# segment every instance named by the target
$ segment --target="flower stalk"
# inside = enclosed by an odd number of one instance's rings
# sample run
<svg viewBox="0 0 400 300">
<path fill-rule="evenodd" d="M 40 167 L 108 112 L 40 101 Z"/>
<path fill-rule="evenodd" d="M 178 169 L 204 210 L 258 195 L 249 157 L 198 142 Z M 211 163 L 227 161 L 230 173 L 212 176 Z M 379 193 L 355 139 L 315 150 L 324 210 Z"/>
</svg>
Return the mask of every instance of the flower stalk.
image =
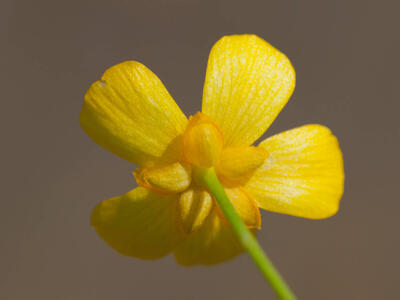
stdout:
<svg viewBox="0 0 400 300">
<path fill-rule="evenodd" d="M 235 210 L 217 176 L 213 168 L 203 169 L 198 168 L 196 171 L 196 180 L 204 185 L 214 197 L 227 219 L 229 221 L 241 244 L 248 253 L 267 281 L 281 300 L 295 300 L 296 298 L 291 290 L 262 249 L 253 235 L 248 229 L 240 217 Z"/>
</svg>

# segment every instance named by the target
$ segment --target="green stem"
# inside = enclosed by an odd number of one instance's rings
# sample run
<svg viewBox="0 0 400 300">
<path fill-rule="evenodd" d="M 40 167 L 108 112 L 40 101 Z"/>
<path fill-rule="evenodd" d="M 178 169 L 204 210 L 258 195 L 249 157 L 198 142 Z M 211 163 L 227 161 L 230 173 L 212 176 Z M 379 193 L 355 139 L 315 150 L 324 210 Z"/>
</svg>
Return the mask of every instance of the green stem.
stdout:
<svg viewBox="0 0 400 300">
<path fill-rule="evenodd" d="M 204 184 L 207 187 L 218 203 L 221 209 L 230 223 L 239 240 L 244 248 L 250 255 L 254 262 L 280 299 L 285 300 L 293 300 L 297 298 L 295 296 L 291 291 L 289 287 L 275 268 L 272 263 L 264 252 L 251 232 L 247 228 L 233 206 L 219 181 L 213 168 L 208 169 L 202 169 L 197 171 L 197 180 Z"/>
</svg>

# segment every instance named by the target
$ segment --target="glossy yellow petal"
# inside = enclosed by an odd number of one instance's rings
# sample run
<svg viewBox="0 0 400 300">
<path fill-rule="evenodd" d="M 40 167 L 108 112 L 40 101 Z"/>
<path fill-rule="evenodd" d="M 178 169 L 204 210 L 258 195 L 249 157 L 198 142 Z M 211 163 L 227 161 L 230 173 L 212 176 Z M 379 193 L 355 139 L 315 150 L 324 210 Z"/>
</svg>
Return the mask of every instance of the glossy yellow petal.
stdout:
<svg viewBox="0 0 400 300">
<path fill-rule="evenodd" d="M 217 165 L 218 176 L 222 179 L 224 183 L 230 184 L 234 184 L 242 183 L 248 180 L 255 170 L 261 166 L 268 157 L 268 152 L 264 149 L 257 147 L 252 146 L 248 147 L 230 147 L 223 149 L 220 159 Z"/>
<path fill-rule="evenodd" d="M 213 200 L 210 194 L 206 191 L 201 189 L 195 188 L 191 188 L 181 194 L 178 203 L 178 207 L 179 219 L 182 229 L 185 234 L 191 234 L 198 230 L 203 224 L 206 219 L 209 215 L 212 209 L 213 205 Z"/>
<path fill-rule="evenodd" d="M 119 197 L 112 198 L 104 201 L 97 205 L 92 214 L 91 223 L 95 228 L 98 234 L 113 248 L 124 255 L 136 257 L 144 259 L 156 259 L 164 256 L 171 252 L 180 239 L 181 235 L 176 224 L 177 216 L 177 196 L 165 196 L 156 194 L 144 188 L 139 187 Z"/>
<path fill-rule="evenodd" d="M 261 217 L 259 209 L 257 205 L 253 199 L 247 194 L 243 188 L 238 187 L 236 188 L 225 188 L 225 193 L 226 191 L 228 197 L 233 205 L 236 211 L 248 228 L 257 228 L 257 229 L 261 228 Z M 225 217 L 222 211 L 217 206 L 217 212 L 220 216 L 222 220 L 229 224 Z"/>
<path fill-rule="evenodd" d="M 150 166 L 156 160 L 163 156 L 168 148 L 172 145 L 174 140 L 182 133 L 186 127 L 187 122 L 186 118 L 156 75 L 139 62 L 129 61 L 114 66 L 107 70 L 102 77 L 101 81 L 97 81 L 91 85 L 85 96 L 85 100 L 80 117 L 80 123 L 84 130 L 95 142 L 124 159 L 141 166 Z"/>
<path fill-rule="evenodd" d="M 168 165 L 159 167 L 151 168 L 144 168 L 136 169 L 133 173 L 138 185 L 159 193 L 165 194 L 178 193 L 183 191 L 187 189 L 191 182 L 191 171 L 190 167 L 182 165 L 181 163 L 174 163 Z"/>
<path fill-rule="evenodd" d="M 262 135 L 270 125 L 287 102 L 293 92 L 295 84 L 295 72 L 287 57 L 262 39 L 254 35 L 235 35 L 224 37 L 217 42 L 212 49 L 209 57 L 203 95 L 202 111 L 218 123 L 224 135 L 226 146 L 245 146 L 250 145 Z"/>
<path fill-rule="evenodd" d="M 220 155 L 223 145 L 223 137 L 222 133 L 215 122 L 205 115 L 201 113 L 198 113 L 190 118 L 189 123 L 183 137 L 183 152 L 186 161 L 196 166 L 207 168 L 212 167 Z"/>
<path fill-rule="evenodd" d="M 274 136 L 263 141 L 259 146 L 268 151 L 270 155 L 265 164 L 256 171 L 254 175 L 245 186 L 246 190 L 261 208 L 276 212 L 314 219 L 326 218 L 336 213 L 339 207 L 339 202 L 343 193 L 344 177 L 342 154 L 337 141 L 328 128 L 318 125 L 306 125 Z"/>
<path fill-rule="evenodd" d="M 183 240 L 174 251 L 175 258 L 178 263 L 185 266 L 198 265 L 210 265 L 219 263 L 233 258 L 243 252 L 243 249 L 238 240 L 231 227 L 221 220 L 221 219 L 214 209 L 204 223 L 197 232 Z"/>
</svg>

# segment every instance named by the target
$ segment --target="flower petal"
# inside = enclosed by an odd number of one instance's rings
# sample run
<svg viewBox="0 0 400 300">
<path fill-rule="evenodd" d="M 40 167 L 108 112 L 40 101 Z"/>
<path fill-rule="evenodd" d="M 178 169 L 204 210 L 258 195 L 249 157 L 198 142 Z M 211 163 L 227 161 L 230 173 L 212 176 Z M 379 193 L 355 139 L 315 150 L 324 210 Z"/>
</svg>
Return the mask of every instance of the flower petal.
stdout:
<svg viewBox="0 0 400 300">
<path fill-rule="evenodd" d="M 209 57 L 203 94 L 202 111 L 217 122 L 224 134 L 224 138 L 227 146 L 245 146 L 250 145 L 262 135 L 270 125 L 287 102 L 293 92 L 295 84 L 295 72 L 287 57 L 262 39 L 254 35 L 234 35 L 224 37 L 217 42 L 212 49 Z"/>
<path fill-rule="evenodd" d="M 80 120 L 81 125 L 86 132 L 95 142 L 124 159 L 141 166 L 149 166 L 156 160 L 163 156 L 168 148 L 177 136 L 183 133 L 187 122 L 186 118 L 156 75 L 143 65 L 133 61 L 127 61 L 112 67 L 105 72 L 101 80 L 92 84 L 85 96 L 85 102 L 81 111 Z"/>
<path fill-rule="evenodd" d="M 185 266 L 198 265 L 210 265 L 219 263 L 233 258 L 243 252 L 243 249 L 234 233 L 229 225 L 222 221 L 214 209 L 204 223 L 197 232 L 183 240 L 174 251 L 175 258 L 178 263 Z"/>
<path fill-rule="evenodd" d="M 326 218 L 336 213 L 339 207 L 339 202 L 343 193 L 344 177 L 342 154 L 337 141 L 328 128 L 320 125 L 307 125 L 272 136 L 258 145 L 268 151 L 270 155 L 265 164 L 256 171 L 245 187 L 246 191 L 251 195 L 259 207 L 268 210 L 313 219 Z"/>
<path fill-rule="evenodd" d="M 98 234 L 113 248 L 124 255 L 136 257 L 144 259 L 155 259 L 160 258 L 171 252 L 181 237 L 176 222 L 177 196 L 165 196 L 156 194 L 144 188 L 139 187 L 119 197 L 112 198 L 104 201 L 97 205 L 92 214 L 91 223 L 95 228 Z"/>
</svg>

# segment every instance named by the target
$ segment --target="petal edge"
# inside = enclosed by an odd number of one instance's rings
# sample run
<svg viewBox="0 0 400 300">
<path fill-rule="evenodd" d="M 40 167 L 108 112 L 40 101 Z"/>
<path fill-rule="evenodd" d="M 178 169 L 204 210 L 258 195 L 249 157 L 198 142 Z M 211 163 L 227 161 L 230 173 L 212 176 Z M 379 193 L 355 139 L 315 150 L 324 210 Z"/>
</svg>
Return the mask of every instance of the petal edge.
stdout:
<svg viewBox="0 0 400 300">
<path fill-rule="evenodd" d="M 170 253 L 182 237 L 178 229 L 176 221 L 176 209 L 177 197 L 158 195 L 144 188 L 139 187 L 119 197 L 115 197 L 101 202 L 94 208 L 91 218 L 91 224 L 96 230 L 102 239 L 118 252 L 124 255 L 145 259 L 158 259 Z"/>
<path fill-rule="evenodd" d="M 207 65 L 206 77 L 204 85 L 202 111 L 216 121 L 223 132 L 227 146 L 249 146 L 265 132 L 289 99 L 295 87 L 295 72 L 287 57 L 264 40 L 254 35 L 233 35 L 221 38 L 212 48 Z"/>
<path fill-rule="evenodd" d="M 85 101 L 79 119 L 81 125 L 84 130 L 96 143 L 120 157 L 140 166 L 151 166 L 152 162 L 162 157 L 170 146 L 186 127 L 187 120 L 158 77 L 142 64 L 134 61 L 126 61 L 112 67 L 105 71 L 101 80 L 93 83 L 85 95 Z"/>
<path fill-rule="evenodd" d="M 343 191 L 344 181 L 344 172 L 342 154 L 337 140 L 328 128 L 320 125 L 306 125 L 273 136 L 265 140 L 259 146 L 271 153 L 266 163 L 256 172 L 246 185 L 245 189 L 253 198 L 261 209 L 312 219 L 320 219 L 330 217 L 337 212 Z"/>
</svg>

